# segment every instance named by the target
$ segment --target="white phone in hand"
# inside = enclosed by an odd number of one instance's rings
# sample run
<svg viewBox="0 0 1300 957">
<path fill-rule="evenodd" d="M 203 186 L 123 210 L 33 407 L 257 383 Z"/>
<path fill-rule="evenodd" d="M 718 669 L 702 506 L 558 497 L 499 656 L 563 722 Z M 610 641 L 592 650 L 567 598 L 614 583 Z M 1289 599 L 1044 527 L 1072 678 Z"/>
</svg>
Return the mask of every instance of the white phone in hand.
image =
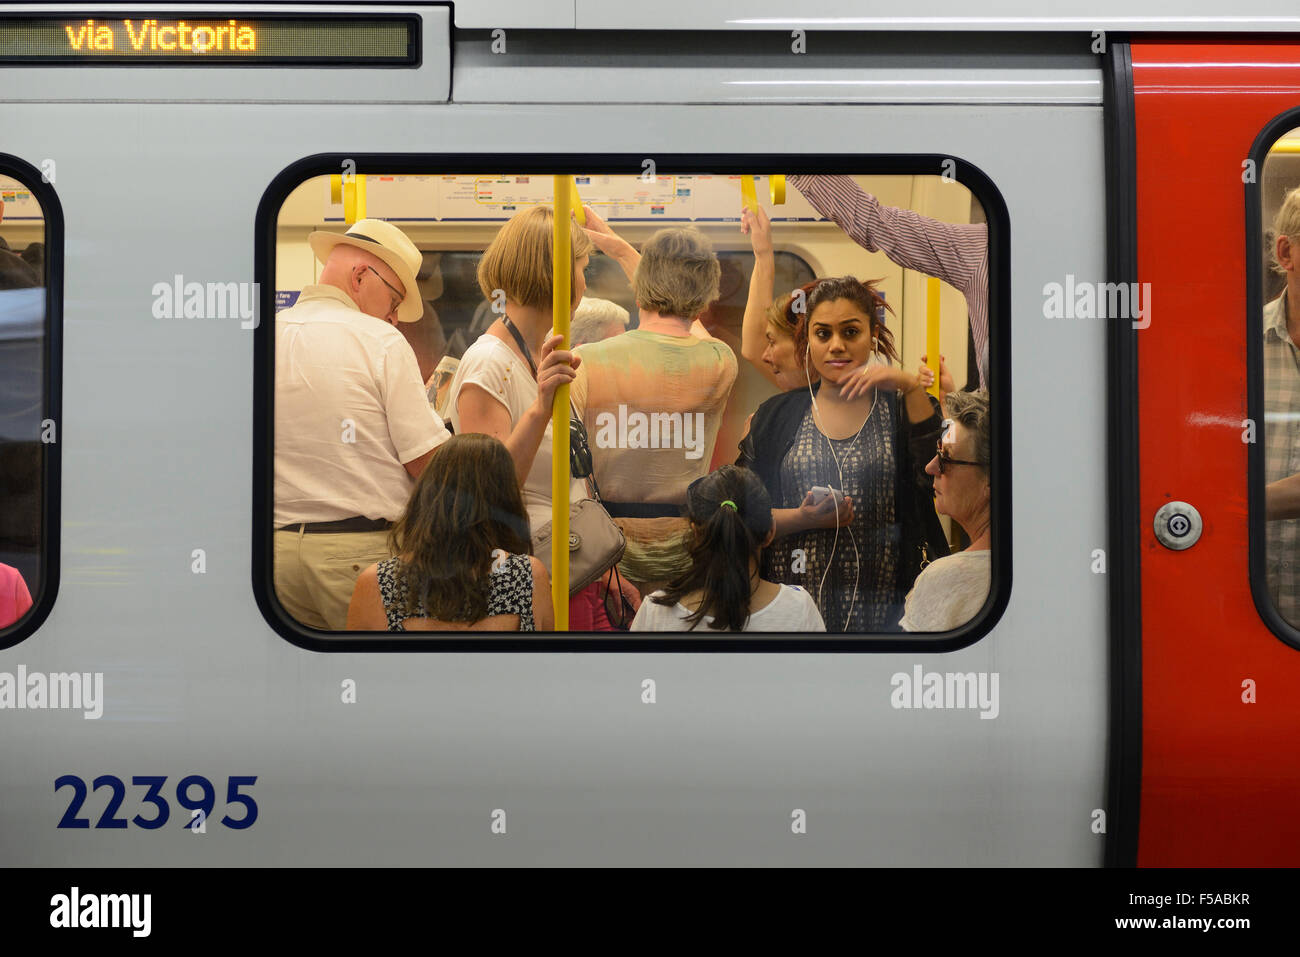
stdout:
<svg viewBox="0 0 1300 957">
<path fill-rule="evenodd" d="M 829 498 L 833 498 L 835 506 L 837 510 L 845 497 L 841 491 L 828 486 L 814 486 L 810 491 L 813 505 L 820 505 Z"/>
</svg>

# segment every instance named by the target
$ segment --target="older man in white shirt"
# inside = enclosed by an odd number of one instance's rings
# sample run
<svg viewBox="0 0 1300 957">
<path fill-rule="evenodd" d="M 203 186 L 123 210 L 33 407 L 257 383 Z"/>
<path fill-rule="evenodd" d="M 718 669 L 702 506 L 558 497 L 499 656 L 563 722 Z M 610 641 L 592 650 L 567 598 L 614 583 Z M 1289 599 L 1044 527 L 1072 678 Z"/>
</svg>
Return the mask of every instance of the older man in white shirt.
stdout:
<svg viewBox="0 0 1300 957">
<path fill-rule="evenodd" d="M 417 321 L 424 309 L 416 279 L 422 255 L 399 229 L 380 220 L 361 220 L 344 233 L 313 232 L 308 239 L 322 267 L 318 284 L 306 285 L 294 306 L 276 316 L 274 585 L 282 608 L 303 625 L 324 630 L 343 630 L 356 577 L 367 565 L 388 558 L 387 532 L 404 511 L 411 489 L 437 446 L 450 439 L 450 433 L 429 404 L 414 353 L 395 323 Z"/>
</svg>

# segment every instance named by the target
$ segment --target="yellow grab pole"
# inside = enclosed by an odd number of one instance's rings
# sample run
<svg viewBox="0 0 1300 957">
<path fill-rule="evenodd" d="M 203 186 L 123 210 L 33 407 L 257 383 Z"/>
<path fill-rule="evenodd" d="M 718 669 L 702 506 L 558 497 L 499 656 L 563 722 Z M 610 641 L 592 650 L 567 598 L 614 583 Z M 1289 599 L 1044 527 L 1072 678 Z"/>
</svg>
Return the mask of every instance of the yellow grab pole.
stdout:
<svg viewBox="0 0 1300 957">
<path fill-rule="evenodd" d="M 555 631 L 568 630 L 569 570 L 569 496 L 570 478 L 569 385 L 564 383 L 556 391 L 553 407 L 552 432 L 552 553 L 551 570 Z M 553 221 L 553 333 L 561 336 L 560 349 L 569 349 L 572 249 L 570 216 L 576 185 L 572 177 L 555 175 L 553 185 L 554 212 Z"/>
<path fill-rule="evenodd" d="M 926 340 L 927 366 L 934 374 L 934 381 L 928 392 L 940 399 L 939 371 L 940 367 L 940 279 L 933 277 L 927 277 L 927 309 Z"/>
</svg>

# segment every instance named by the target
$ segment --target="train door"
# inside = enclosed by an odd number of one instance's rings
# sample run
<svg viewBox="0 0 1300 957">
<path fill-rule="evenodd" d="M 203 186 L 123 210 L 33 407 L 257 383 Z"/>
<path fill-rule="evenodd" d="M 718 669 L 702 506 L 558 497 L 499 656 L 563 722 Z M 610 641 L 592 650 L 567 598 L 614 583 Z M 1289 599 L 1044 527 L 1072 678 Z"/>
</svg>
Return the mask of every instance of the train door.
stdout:
<svg viewBox="0 0 1300 957">
<path fill-rule="evenodd" d="M 1121 389 L 1135 385 L 1140 494 L 1131 529 L 1141 570 L 1141 667 L 1128 646 L 1123 687 L 1141 695 L 1139 866 L 1292 865 L 1300 855 L 1300 767 L 1295 758 L 1300 719 L 1300 642 L 1290 601 L 1289 571 L 1300 559 L 1281 535 L 1290 520 L 1274 517 L 1277 476 L 1300 471 L 1291 446 L 1290 379 L 1298 373 L 1278 316 L 1278 297 L 1288 288 L 1285 270 L 1269 275 L 1270 229 L 1287 192 L 1300 186 L 1294 155 L 1300 117 L 1300 49 L 1294 42 L 1146 42 L 1132 45 L 1133 128 L 1136 138 L 1136 277 L 1151 313 L 1126 332 L 1136 362 L 1116 358 Z M 1125 747 L 1133 760 L 1139 741 L 1130 734 Z"/>
</svg>

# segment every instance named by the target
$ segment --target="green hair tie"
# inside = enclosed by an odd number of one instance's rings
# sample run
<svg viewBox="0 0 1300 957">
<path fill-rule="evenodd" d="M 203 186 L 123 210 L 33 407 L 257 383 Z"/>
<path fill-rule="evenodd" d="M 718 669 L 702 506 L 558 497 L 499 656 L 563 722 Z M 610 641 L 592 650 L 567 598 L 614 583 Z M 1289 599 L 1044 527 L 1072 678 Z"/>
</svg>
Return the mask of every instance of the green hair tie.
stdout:
<svg viewBox="0 0 1300 957">
<path fill-rule="evenodd" d="M 724 500 L 720 503 L 720 507 L 728 506 L 734 511 L 739 511 L 734 501 L 728 500 Z"/>
</svg>

